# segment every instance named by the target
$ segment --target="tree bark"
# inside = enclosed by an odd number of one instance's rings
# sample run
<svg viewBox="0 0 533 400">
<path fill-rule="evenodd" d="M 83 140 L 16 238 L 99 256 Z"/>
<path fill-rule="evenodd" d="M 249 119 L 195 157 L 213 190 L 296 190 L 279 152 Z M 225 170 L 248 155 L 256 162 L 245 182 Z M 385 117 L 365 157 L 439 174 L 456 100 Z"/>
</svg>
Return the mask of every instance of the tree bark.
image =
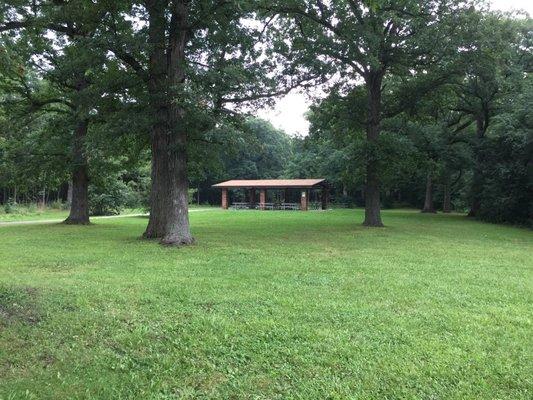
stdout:
<svg viewBox="0 0 533 400">
<path fill-rule="evenodd" d="M 90 223 L 89 218 L 88 186 L 89 182 L 88 171 L 88 163 L 84 147 L 85 140 L 88 128 L 88 120 L 79 121 L 75 131 L 73 147 L 73 160 L 72 183 L 72 198 L 70 206 L 70 213 L 64 223 L 69 224 L 74 224 L 85 225 Z"/>
<path fill-rule="evenodd" d="M 367 157 L 366 164 L 365 206 L 365 218 L 363 225 L 371 227 L 383 227 L 380 211 L 380 187 L 378 167 L 378 161 L 375 154 L 380 131 L 381 115 L 381 87 L 383 76 L 382 71 L 370 71 L 365 78 L 367 89 L 367 100 L 368 110 L 366 135 L 370 153 Z"/>
<path fill-rule="evenodd" d="M 66 200 L 69 205 L 72 203 L 73 189 L 72 180 L 69 180 L 68 184 L 67 193 L 67 200 Z"/>
<path fill-rule="evenodd" d="M 481 116 L 476 119 L 476 134 L 475 157 L 475 162 L 473 171 L 471 192 L 472 194 L 472 201 L 470 210 L 468 214 L 469 217 L 475 217 L 478 215 L 481 205 L 481 200 L 480 196 L 483 188 L 483 173 L 482 175 L 483 162 L 481 152 L 482 143 L 484 138 L 487 124 L 486 124 Z"/>
<path fill-rule="evenodd" d="M 183 123 L 184 111 L 176 102 L 175 96 L 184 81 L 184 75 L 187 16 L 187 2 L 179 1 L 172 2 L 171 18 L 169 30 L 168 49 L 166 43 L 167 20 L 165 14 L 168 0 L 152 0 L 147 3 L 149 18 L 149 39 L 151 47 L 150 51 L 148 89 L 154 120 L 151 135 L 151 149 L 152 161 L 149 223 L 143 236 L 147 238 L 159 238 L 163 244 L 174 245 L 192 244 L 194 240 L 190 232 L 188 209 L 187 151 L 186 153 L 187 137 Z"/>
<path fill-rule="evenodd" d="M 449 182 L 444 183 L 443 192 L 443 205 L 442 209 L 443 213 L 450 213 L 451 211 L 451 191 Z"/>
<path fill-rule="evenodd" d="M 43 187 L 43 192 L 41 200 L 41 207 L 44 209 L 46 206 L 46 187 Z"/>
<path fill-rule="evenodd" d="M 426 182 L 425 199 L 423 208 L 420 212 L 427 213 L 436 213 L 436 210 L 434 209 L 433 200 L 433 185 L 431 173 L 428 173 L 426 178 Z"/>
</svg>

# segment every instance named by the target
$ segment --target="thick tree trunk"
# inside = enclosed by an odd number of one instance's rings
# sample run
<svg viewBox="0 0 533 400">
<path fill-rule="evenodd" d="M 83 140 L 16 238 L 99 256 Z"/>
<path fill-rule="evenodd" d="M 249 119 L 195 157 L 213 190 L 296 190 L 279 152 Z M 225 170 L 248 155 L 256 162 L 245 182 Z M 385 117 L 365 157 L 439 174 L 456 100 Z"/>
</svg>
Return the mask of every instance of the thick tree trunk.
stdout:
<svg viewBox="0 0 533 400">
<path fill-rule="evenodd" d="M 483 167 L 483 162 L 481 153 L 482 151 L 482 143 L 485 135 L 486 125 L 481 117 L 476 118 L 476 134 L 475 157 L 475 162 L 472 179 L 471 193 L 472 195 L 472 201 L 470 210 L 468 214 L 469 217 L 475 217 L 478 215 L 481 205 L 481 192 L 483 188 L 483 175 L 482 171 Z"/>
<path fill-rule="evenodd" d="M 428 173 L 426 178 L 426 182 L 425 199 L 423 208 L 420 212 L 427 213 L 434 213 L 436 212 L 434 208 L 433 201 L 433 185 L 431 173 Z"/>
<path fill-rule="evenodd" d="M 362 225 L 373 227 L 383 227 L 380 211 L 380 187 L 378 167 L 378 162 L 375 156 L 376 147 L 380 132 L 381 114 L 381 85 L 383 76 L 382 72 L 370 72 L 365 78 L 368 98 L 367 99 L 368 106 L 367 127 L 366 135 L 370 153 L 367 157 L 366 166 L 365 207 L 365 219 Z"/>
<path fill-rule="evenodd" d="M 188 197 L 187 158 L 186 154 L 187 138 L 183 122 L 183 111 L 176 103 L 175 97 L 179 95 L 179 88 L 184 82 L 184 73 L 187 15 L 187 7 L 185 2 L 177 1 L 172 3 L 171 18 L 169 30 L 168 49 L 166 45 L 166 1 L 153 0 L 147 3 L 149 15 L 149 37 L 151 48 L 148 87 L 154 119 L 151 135 L 151 149 L 152 161 L 150 207 L 150 219 L 143 237 L 161 239 L 162 244 L 179 245 L 191 244 L 194 240 L 190 232 L 188 213 Z"/>
<path fill-rule="evenodd" d="M 190 233 L 188 214 L 188 189 L 185 154 L 181 145 L 178 144 L 178 136 L 168 131 L 153 132 L 152 143 L 152 179 L 150 205 L 150 216 L 148 226 L 144 234 L 145 238 L 159 238 L 165 244 L 172 244 L 179 245 L 192 243 L 193 239 Z"/>
<path fill-rule="evenodd" d="M 67 197 L 66 200 L 69 205 L 72 203 L 73 192 L 73 188 L 72 181 L 71 179 L 68 183 L 67 193 Z"/>
<path fill-rule="evenodd" d="M 449 182 L 444 183 L 443 192 L 443 204 L 442 209 L 443 213 L 450 213 L 451 211 L 451 191 Z"/>
<path fill-rule="evenodd" d="M 79 121 L 75 131 L 73 147 L 73 160 L 72 183 L 72 199 L 70 205 L 70 213 L 64 223 L 69 224 L 89 224 L 88 183 L 89 185 L 88 170 L 88 164 L 85 152 L 84 145 L 88 127 L 88 120 Z"/>
</svg>

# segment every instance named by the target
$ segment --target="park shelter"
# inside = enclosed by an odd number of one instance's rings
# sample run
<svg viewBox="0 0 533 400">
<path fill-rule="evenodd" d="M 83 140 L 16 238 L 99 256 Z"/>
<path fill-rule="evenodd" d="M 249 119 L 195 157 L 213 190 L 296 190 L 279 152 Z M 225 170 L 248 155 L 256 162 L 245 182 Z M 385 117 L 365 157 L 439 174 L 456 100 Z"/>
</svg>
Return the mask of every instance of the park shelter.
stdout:
<svg viewBox="0 0 533 400">
<path fill-rule="evenodd" d="M 310 191 L 318 191 L 320 195 L 320 209 L 327 209 L 329 198 L 329 193 L 328 186 L 325 179 L 264 179 L 260 180 L 230 180 L 213 185 L 213 187 L 222 189 L 221 204 L 223 209 L 230 208 L 228 190 L 235 189 L 244 189 L 247 193 L 247 201 L 243 202 L 234 202 L 231 206 L 236 209 L 257 209 L 264 210 L 268 209 L 297 210 L 308 211 L 310 204 Z M 282 197 L 281 201 L 275 202 L 267 202 L 268 192 L 270 190 L 282 191 Z M 299 203 L 292 203 L 288 201 L 290 191 L 297 191 L 299 195 Z M 259 203 L 256 202 L 256 192 L 259 191 Z"/>
</svg>

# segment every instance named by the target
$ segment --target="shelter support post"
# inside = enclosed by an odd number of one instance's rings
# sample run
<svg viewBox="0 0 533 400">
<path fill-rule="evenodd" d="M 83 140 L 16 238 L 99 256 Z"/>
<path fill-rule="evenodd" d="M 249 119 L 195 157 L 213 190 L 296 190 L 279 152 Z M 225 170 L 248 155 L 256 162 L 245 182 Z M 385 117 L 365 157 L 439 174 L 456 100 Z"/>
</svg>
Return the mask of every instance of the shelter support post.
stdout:
<svg viewBox="0 0 533 400">
<path fill-rule="evenodd" d="M 265 209 L 266 197 L 266 189 L 260 189 L 260 202 L 259 207 L 262 211 L 263 210 Z"/>
<path fill-rule="evenodd" d="M 308 209 L 308 204 L 309 200 L 308 198 L 309 194 L 308 190 L 302 190 L 301 193 L 301 211 L 307 211 Z"/>
<path fill-rule="evenodd" d="M 224 188 L 222 190 L 222 194 L 221 203 L 222 209 L 228 209 L 228 189 Z"/>
</svg>

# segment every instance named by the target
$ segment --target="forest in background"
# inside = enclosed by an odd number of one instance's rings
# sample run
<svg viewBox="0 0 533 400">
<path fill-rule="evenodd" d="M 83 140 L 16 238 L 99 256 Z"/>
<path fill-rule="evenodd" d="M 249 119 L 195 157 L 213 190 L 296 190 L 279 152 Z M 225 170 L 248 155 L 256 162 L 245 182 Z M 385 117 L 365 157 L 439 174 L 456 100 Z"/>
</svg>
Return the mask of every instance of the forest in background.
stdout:
<svg viewBox="0 0 533 400">
<path fill-rule="evenodd" d="M 533 31 L 529 15 L 496 13 L 463 1 L 357 3 L 348 1 L 319 2 L 203 1 L 92 2 L 88 1 L 6 1 L 0 8 L 0 201 L 3 212 L 15 212 L 21 203 L 62 203 L 71 208 L 71 222 L 88 222 L 88 215 L 114 214 L 125 208 L 144 207 L 152 211 L 147 237 L 166 237 L 166 221 L 175 218 L 169 204 L 160 202 L 166 192 L 178 201 L 218 204 L 220 194 L 210 185 L 228 179 L 295 178 L 325 177 L 332 186 L 333 203 L 367 208 L 365 225 L 380 226 L 379 208 L 418 207 L 424 212 L 459 211 L 487 221 L 531 226 L 533 210 L 533 84 L 531 80 Z M 255 116 L 255 111 L 289 91 L 321 86 L 326 96 L 315 101 L 308 114 L 310 130 L 308 137 L 291 137 Z"/>
</svg>

